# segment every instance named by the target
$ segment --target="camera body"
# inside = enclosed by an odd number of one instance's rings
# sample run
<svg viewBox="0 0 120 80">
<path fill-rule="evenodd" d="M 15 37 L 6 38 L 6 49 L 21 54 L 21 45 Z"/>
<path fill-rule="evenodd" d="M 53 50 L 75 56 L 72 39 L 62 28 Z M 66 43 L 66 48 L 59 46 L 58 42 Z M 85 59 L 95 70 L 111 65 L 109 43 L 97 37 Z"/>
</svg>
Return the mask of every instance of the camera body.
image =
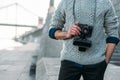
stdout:
<svg viewBox="0 0 120 80">
<path fill-rule="evenodd" d="M 73 45 L 78 46 L 79 47 L 79 51 L 86 51 L 86 49 L 91 47 L 92 45 L 92 41 L 88 40 L 87 38 L 91 37 L 93 29 L 93 26 L 89 26 L 86 24 L 78 24 L 78 25 L 81 29 L 81 34 L 79 36 L 75 37 L 73 41 Z"/>
</svg>

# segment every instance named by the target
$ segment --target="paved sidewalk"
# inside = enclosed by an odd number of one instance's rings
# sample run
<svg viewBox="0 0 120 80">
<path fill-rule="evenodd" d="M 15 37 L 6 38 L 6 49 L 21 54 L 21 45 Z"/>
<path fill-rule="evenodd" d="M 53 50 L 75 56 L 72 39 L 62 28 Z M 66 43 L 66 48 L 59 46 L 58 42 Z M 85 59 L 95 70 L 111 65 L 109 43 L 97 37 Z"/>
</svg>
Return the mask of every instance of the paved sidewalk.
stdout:
<svg viewBox="0 0 120 80">
<path fill-rule="evenodd" d="M 31 43 L 29 44 L 28 44 L 18 48 L 14 48 L 16 49 L 11 51 L 7 50 L 1 50 L 0 53 L 0 80 L 34 80 L 34 77 L 30 77 L 29 75 L 29 71 L 32 59 L 32 57 L 34 54 L 37 47 L 36 44 Z"/>
<path fill-rule="evenodd" d="M 36 48 L 37 50 L 38 45 L 31 43 L 26 45 L 25 45 L 21 47 L 15 48 L 15 50 L 1 50 L 0 53 L 0 80 L 35 80 L 35 77 L 34 76 L 30 76 L 29 74 L 30 66 L 32 61 L 32 57 L 36 52 Z M 39 62 L 38 60 L 37 67 L 37 74 L 36 79 L 39 80 L 57 80 L 59 71 L 60 63 L 60 62 L 59 58 L 42 58 Z M 105 80 L 120 80 L 120 66 L 116 66 L 111 64 L 109 64 L 105 75 Z"/>
</svg>

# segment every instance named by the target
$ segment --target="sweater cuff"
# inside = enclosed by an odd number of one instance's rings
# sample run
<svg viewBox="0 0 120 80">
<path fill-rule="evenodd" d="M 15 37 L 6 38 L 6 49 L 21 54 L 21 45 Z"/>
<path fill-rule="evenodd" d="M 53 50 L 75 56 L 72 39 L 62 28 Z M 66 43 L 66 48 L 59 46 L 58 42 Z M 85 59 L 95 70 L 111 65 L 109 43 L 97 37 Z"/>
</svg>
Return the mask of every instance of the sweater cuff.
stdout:
<svg viewBox="0 0 120 80">
<path fill-rule="evenodd" d="M 117 45 L 119 41 L 119 39 L 115 37 L 109 37 L 106 39 L 106 43 L 113 43 Z"/>
<path fill-rule="evenodd" d="M 62 30 L 59 28 L 51 28 L 49 31 L 49 37 L 53 39 L 57 39 L 55 37 L 55 32 L 58 30 Z"/>
</svg>

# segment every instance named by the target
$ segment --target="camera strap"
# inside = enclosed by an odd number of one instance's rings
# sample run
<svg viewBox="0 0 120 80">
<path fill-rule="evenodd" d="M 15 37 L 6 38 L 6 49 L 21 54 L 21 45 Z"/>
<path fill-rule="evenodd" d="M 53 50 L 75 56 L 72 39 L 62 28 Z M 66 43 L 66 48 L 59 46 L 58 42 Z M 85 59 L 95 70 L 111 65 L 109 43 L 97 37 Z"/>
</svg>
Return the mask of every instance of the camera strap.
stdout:
<svg viewBox="0 0 120 80">
<path fill-rule="evenodd" d="M 93 0 L 95 1 L 93 5 L 94 5 L 93 16 L 93 21 L 92 25 L 89 26 L 95 26 L 96 20 L 96 10 L 97 4 L 97 0 Z M 76 0 L 74 0 L 73 5 L 73 14 L 74 22 L 75 24 L 75 18 L 76 20 L 75 15 L 75 6 Z"/>
</svg>

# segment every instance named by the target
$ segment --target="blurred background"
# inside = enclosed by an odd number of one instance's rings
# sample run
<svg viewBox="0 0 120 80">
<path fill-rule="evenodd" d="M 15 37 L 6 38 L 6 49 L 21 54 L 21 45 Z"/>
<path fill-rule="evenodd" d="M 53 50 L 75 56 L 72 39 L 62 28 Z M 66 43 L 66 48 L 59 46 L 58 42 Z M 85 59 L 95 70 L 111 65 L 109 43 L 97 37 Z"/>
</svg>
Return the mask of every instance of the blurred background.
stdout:
<svg viewBox="0 0 120 80">
<path fill-rule="evenodd" d="M 51 18 L 55 11 L 60 1 L 61 0 L 0 0 L 0 80 L 58 80 L 58 77 L 60 65 L 60 53 L 62 46 L 62 41 L 58 40 L 53 40 L 48 37 L 49 25 Z M 105 80 L 120 80 L 120 53 L 120 44 L 119 42 L 116 49 L 105 74 Z M 114 6 L 120 22 L 120 0 L 112 0 L 112 2 Z M 120 32 L 120 28 L 119 26 L 119 30 Z"/>
<path fill-rule="evenodd" d="M 49 6 L 49 0 L 42 0 L 44 1 L 38 0 L 33 1 L 35 0 L 0 0 L 0 42 L 1 46 L 0 44 L 0 49 L 2 49 L 17 45 L 19 46 L 21 44 L 14 42 L 14 40 L 12 39 L 17 38 L 22 35 L 34 29 L 33 27 L 40 28 L 42 28 L 44 23 L 45 23 L 45 19 L 47 15 L 47 13 Z M 60 0 L 56 0 L 55 3 L 55 7 L 56 7 Z M 40 21 L 41 19 L 41 23 Z M 27 26 L 24 26 L 25 25 Z"/>
</svg>

